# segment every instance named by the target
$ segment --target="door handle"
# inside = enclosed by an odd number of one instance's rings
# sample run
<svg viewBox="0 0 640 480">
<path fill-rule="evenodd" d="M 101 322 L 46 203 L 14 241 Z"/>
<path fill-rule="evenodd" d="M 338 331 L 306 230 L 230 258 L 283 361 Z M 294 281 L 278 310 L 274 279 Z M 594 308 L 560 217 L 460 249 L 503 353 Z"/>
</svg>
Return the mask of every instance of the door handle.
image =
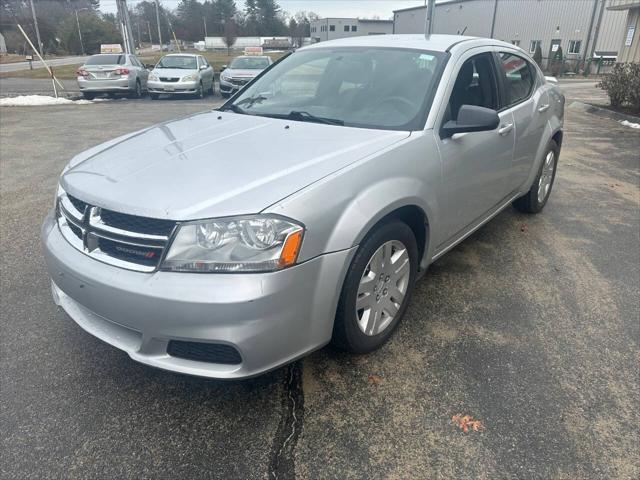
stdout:
<svg viewBox="0 0 640 480">
<path fill-rule="evenodd" d="M 511 124 L 503 125 L 498 129 L 498 134 L 502 136 L 504 136 L 510 133 L 513 129 L 513 123 L 509 123 Z"/>
<path fill-rule="evenodd" d="M 548 104 L 543 104 L 538 108 L 538 112 L 543 113 L 549 109 L 550 105 Z"/>
</svg>

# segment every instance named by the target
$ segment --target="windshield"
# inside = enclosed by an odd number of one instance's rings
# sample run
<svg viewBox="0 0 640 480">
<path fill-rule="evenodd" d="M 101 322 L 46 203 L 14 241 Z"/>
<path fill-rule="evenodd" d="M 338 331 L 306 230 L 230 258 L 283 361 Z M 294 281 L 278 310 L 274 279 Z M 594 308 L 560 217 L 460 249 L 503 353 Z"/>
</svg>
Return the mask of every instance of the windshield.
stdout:
<svg viewBox="0 0 640 480">
<path fill-rule="evenodd" d="M 165 56 L 160 60 L 156 66 L 156 68 L 188 69 L 197 69 L 197 62 L 195 57 L 189 56 Z"/>
<path fill-rule="evenodd" d="M 121 54 L 117 54 L 109 55 L 105 54 L 103 55 L 96 55 L 92 56 L 86 61 L 85 65 L 120 65 L 125 64 L 125 55 Z"/>
<path fill-rule="evenodd" d="M 269 59 L 262 57 L 254 57 L 247 56 L 243 57 L 238 57 L 232 60 L 229 68 L 234 69 L 259 69 L 261 70 L 267 68 L 269 65 Z"/>
<path fill-rule="evenodd" d="M 417 130 L 423 128 L 446 54 L 442 53 L 392 48 L 362 48 L 318 48 L 303 50 L 289 56 L 251 84 L 231 103 L 225 104 L 224 108 L 239 113 L 366 128 L 401 130 Z"/>
</svg>

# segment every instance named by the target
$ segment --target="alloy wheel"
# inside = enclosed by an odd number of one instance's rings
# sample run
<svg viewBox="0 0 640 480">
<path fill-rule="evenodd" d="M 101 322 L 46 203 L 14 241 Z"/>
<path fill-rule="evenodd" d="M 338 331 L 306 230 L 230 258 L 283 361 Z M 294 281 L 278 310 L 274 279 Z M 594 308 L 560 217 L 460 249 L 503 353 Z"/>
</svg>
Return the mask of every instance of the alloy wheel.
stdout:
<svg viewBox="0 0 640 480">
<path fill-rule="evenodd" d="M 541 205 L 545 201 L 550 191 L 554 175 L 555 163 L 555 154 L 553 150 L 550 150 L 545 158 L 540 177 L 538 185 L 538 201 Z"/>
<path fill-rule="evenodd" d="M 409 255 L 407 249 L 400 241 L 391 240 L 380 246 L 369 260 L 360 281 L 356 301 L 356 318 L 359 328 L 365 335 L 372 336 L 380 334 L 391 324 L 400 309 L 408 289 L 410 278 L 411 268 Z"/>
</svg>

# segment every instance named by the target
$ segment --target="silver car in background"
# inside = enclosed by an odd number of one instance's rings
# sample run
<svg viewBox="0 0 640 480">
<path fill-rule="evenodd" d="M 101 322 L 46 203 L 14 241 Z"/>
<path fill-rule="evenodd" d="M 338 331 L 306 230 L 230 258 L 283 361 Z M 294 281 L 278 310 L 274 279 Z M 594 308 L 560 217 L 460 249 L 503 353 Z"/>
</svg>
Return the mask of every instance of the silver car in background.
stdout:
<svg viewBox="0 0 640 480">
<path fill-rule="evenodd" d="M 194 95 L 199 98 L 203 98 L 208 93 L 215 94 L 214 69 L 202 55 L 192 54 L 171 54 L 163 57 L 150 73 L 148 86 L 151 99 L 157 99 L 160 94 L 181 95 Z"/>
<path fill-rule="evenodd" d="M 234 58 L 228 66 L 224 66 L 220 78 L 220 92 L 223 97 L 228 97 L 242 88 L 273 63 L 271 57 L 267 56 L 262 56 L 247 55 Z"/>
<path fill-rule="evenodd" d="M 135 55 L 122 53 L 116 54 L 100 54 L 89 57 L 84 64 L 77 71 L 77 83 L 85 99 L 93 99 L 98 94 L 106 93 L 110 94 L 119 93 L 128 93 L 137 98 L 141 97 L 147 89 L 147 83 L 149 72 L 145 66 Z"/>
<path fill-rule="evenodd" d="M 179 372 L 217 378 L 238 378 L 256 375 L 292 361 L 330 342 L 350 352 L 367 353 L 385 344 L 406 312 L 417 279 L 424 275 L 429 265 L 510 205 L 523 213 L 540 213 L 550 198 L 563 136 L 564 97 L 522 49 L 498 40 L 446 35 L 385 35 L 355 37 L 319 43 L 300 49 L 281 61 L 216 111 L 207 111 L 128 134 L 76 155 L 62 173 L 54 207 L 43 223 L 42 236 L 54 299 L 82 328 L 148 365 Z"/>
</svg>

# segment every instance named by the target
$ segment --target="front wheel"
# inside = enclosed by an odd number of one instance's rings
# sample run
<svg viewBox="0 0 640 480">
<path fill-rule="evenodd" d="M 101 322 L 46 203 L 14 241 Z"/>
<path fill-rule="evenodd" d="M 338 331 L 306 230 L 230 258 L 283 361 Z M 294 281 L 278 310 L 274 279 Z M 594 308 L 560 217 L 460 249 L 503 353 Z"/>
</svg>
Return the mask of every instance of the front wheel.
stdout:
<svg viewBox="0 0 640 480">
<path fill-rule="evenodd" d="M 205 94 L 202 82 L 200 82 L 197 90 L 196 91 L 196 95 L 195 93 L 196 98 L 203 99 L 205 95 Z"/>
<path fill-rule="evenodd" d="M 84 92 L 83 91 L 83 95 L 84 99 L 89 100 L 94 100 L 96 95 L 94 93 Z"/>
<path fill-rule="evenodd" d="M 539 213 L 544 207 L 550 195 L 555 178 L 559 153 L 559 147 L 555 141 L 551 140 L 548 146 L 538 173 L 529 191 L 523 196 L 517 199 L 513 202 L 513 206 L 518 210 L 524 213 Z"/>
<path fill-rule="evenodd" d="M 398 220 L 393 220 L 382 225 L 368 235 L 360 246 L 348 270 L 339 301 L 334 324 L 332 343 L 339 348 L 356 353 L 367 353 L 380 347 L 389 339 L 405 312 L 413 290 L 418 264 L 418 251 L 416 239 L 411 229 L 404 223 Z"/>
</svg>

